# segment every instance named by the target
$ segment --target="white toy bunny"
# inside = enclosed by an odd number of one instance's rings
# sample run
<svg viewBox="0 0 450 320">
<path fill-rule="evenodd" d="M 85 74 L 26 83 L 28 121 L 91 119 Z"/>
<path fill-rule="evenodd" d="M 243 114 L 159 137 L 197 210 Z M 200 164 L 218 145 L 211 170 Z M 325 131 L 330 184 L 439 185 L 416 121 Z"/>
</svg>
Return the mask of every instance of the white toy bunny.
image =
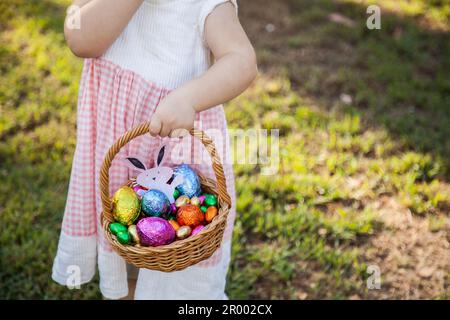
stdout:
<svg viewBox="0 0 450 320">
<path fill-rule="evenodd" d="M 183 177 L 179 176 L 173 177 L 173 168 L 160 166 L 164 157 L 165 151 L 165 144 L 160 149 L 155 161 L 156 167 L 147 169 L 143 162 L 138 157 L 126 157 L 125 160 L 128 167 L 141 172 L 136 179 L 136 183 L 141 186 L 148 189 L 155 189 L 164 193 L 172 204 L 175 200 L 173 194 L 176 187 L 183 183 Z"/>
</svg>

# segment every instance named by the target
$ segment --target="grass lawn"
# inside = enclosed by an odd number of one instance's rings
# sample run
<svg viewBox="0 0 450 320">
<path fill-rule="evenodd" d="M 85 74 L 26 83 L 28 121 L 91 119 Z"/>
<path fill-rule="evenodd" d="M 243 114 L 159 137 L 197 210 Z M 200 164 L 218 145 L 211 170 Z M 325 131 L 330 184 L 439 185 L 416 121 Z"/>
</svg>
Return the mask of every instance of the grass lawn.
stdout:
<svg viewBox="0 0 450 320">
<path fill-rule="evenodd" d="M 276 176 L 259 175 L 257 166 L 235 165 L 238 200 L 238 214 L 233 241 L 233 256 L 227 289 L 230 298 L 348 299 L 367 298 L 449 298 L 450 162 L 450 5 L 449 1 L 403 0 L 360 1 L 354 0 L 241 0 L 240 18 L 257 50 L 261 76 L 247 92 L 226 106 L 230 128 L 280 128 L 280 167 Z M 101 298 L 96 281 L 73 292 L 54 283 L 50 279 L 52 261 L 56 250 L 75 142 L 75 114 L 78 84 L 82 61 L 72 56 L 64 42 L 62 27 L 67 0 L 5 0 L 0 6 L 0 298 L 90 299 Z M 382 7 L 382 30 L 368 30 L 365 26 L 367 5 L 374 3 Z M 368 265 L 377 265 L 381 272 L 381 290 L 367 290 Z"/>
</svg>

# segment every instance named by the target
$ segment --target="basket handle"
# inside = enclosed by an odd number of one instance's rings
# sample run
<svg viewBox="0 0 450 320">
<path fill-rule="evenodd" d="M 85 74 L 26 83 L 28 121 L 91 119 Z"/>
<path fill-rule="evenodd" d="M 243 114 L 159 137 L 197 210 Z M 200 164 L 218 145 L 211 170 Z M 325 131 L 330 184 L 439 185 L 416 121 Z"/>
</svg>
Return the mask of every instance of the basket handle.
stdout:
<svg viewBox="0 0 450 320">
<path fill-rule="evenodd" d="M 100 187 L 103 210 L 103 215 L 107 215 L 107 219 L 111 221 L 113 220 L 110 196 L 109 191 L 109 171 L 112 161 L 121 148 L 133 139 L 149 132 L 149 123 L 146 122 L 126 132 L 111 146 L 106 155 L 103 162 L 100 173 Z M 218 196 L 218 200 L 231 207 L 231 199 L 227 190 L 225 177 L 222 163 L 215 147 L 213 140 L 201 130 L 191 129 L 190 134 L 200 140 L 208 152 L 211 158 L 213 170 L 217 181 Z"/>
</svg>

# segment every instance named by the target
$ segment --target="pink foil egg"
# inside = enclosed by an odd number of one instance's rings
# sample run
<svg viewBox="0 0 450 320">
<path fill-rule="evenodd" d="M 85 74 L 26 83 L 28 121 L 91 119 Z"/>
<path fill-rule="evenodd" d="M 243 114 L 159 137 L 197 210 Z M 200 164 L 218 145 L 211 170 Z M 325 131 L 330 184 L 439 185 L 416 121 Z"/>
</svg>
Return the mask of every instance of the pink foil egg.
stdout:
<svg viewBox="0 0 450 320">
<path fill-rule="evenodd" d="M 199 225 L 193 229 L 191 235 L 194 235 L 198 233 L 202 230 L 204 229 L 204 225 Z"/>
<path fill-rule="evenodd" d="M 169 222 L 161 218 L 157 217 L 148 217 L 142 219 L 137 223 L 136 228 L 140 239 L 141 245 L 148 246 L 159 246 L 168 244 L 172 242 L 176 238 L 176 234 L 174 229 Z"/>
<path fill-rule="evenodd" d="M 142 198 L 143 194 L 147 192 L 148 190 L 138 185 L 137 185 L 133 187 L 134 192 L 137 194 L 139 198 Z"/>
<path fill-rule="evenodd" d="M 203 204 L 205 200 L 205 196 L 203 195 L 199 196 L 198 198 L 200 202 L 200 204 Z"/>
</svg>

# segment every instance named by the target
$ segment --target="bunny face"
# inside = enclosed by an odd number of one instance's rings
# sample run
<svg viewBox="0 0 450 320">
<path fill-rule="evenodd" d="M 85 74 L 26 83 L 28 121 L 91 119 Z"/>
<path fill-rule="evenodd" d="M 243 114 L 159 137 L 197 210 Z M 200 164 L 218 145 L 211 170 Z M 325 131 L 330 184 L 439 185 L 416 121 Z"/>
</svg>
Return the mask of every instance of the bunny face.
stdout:
<svg viewBox="0 0 450 320">
<path fill-rule="evenodd" d="M 183 183 L 183 180 L 177 177 L 168 183 L 171 179 L 173 175 L 173 170 L 169 167 L 165 167 L 159 166 L 164 158 L 165 146 L 162 146 L 155 161 L 156 167 L 147 169 L 143 162 L 136 157 L 129 157 L 125 158 L 127 165 L 131 168 L 135 170 L 141 171 L 141 173 L 137 176 L 136 181 L 137 184 L 148 189 L 154 189 L 158 190 L 162 192 L 167 196 L 171 203 L 175 202 L 174 201 L 173 194 L 176 187 L 182 183 Z"/>
<path fill-rule="evenodd" d="M 153 185 L 156 183 L 161 184 L 166 184 L 170 179 L 172 177 L 173 171 L 171 168 L 167 167 L 158 167 L 154 168 L 148 169 L 140 173 L 137 177 L 136 182 L 140 185 L 144 187 L 149 188 L 149 186 Z"/>
</svg>

